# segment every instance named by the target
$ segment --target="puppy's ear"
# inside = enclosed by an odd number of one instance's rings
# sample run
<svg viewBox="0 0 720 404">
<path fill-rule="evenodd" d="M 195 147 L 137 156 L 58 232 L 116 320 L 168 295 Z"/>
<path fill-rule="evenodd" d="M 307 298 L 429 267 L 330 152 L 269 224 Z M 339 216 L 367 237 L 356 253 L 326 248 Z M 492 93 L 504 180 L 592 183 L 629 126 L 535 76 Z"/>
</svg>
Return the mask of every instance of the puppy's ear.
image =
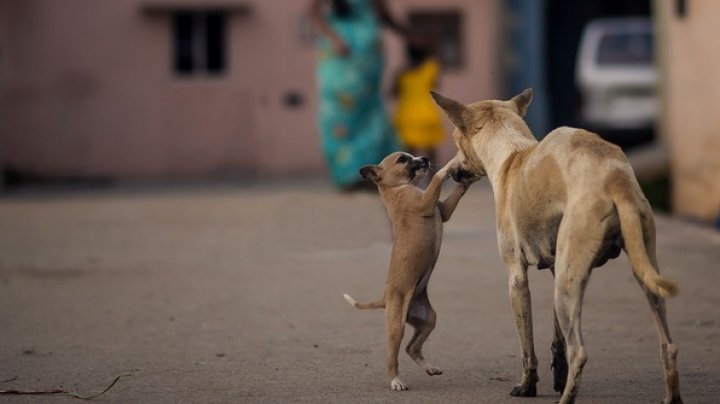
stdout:
<svg viewBox="0 0 720 404">
<path fill-rule="evenodd" d="M 431 95 L 438 106 L 440 106 L 453 123 L 461 132 L 466 133 L 467 129 L 468 129 L 471 115 L 470 110 L 464 105 L 454 100 L 445 97 L 435 92 L 431 91 Z"/>
<path fill-rule="evenodd" d="M 382 169 L 376 165 L 366 165 L 360 168 L 359 172 L 363 179 L 372 181 L 376 183 L 382 179 L 380 174 Z"/>
<path fill-rule="evenodd" d="M 522 92 L 514 97 L 510 100 L 515 106 L 517 110 L 519 116 L 524 117 L 526 114 L 533 97 L 533 88 L 527 88 Z"/>
</svg>

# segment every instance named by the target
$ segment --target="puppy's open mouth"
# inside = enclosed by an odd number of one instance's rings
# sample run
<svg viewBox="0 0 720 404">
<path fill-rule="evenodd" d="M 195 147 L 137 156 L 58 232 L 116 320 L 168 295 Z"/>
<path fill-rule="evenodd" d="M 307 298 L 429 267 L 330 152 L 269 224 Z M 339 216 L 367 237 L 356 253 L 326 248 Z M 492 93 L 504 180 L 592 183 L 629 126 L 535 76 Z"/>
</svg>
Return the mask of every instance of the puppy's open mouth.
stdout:
<svg viewBox="0 0 720 404">
<path fill-rule="evenodd" d="M 415 169 L 410 169 L 409 173 L 409 177 L 412 179 L 416 178 L 419 175 L 423 175 L 427 173 L 427 168 L 419 168 Z"/>
</svg>

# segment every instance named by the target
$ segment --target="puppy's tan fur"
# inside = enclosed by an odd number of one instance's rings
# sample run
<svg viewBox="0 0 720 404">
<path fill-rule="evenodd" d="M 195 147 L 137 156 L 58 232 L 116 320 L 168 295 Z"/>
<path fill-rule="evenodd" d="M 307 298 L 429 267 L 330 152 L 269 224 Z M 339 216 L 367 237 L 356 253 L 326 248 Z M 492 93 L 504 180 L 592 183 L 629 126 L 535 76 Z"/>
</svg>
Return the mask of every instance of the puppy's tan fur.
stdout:
<svg viewBox="0 0 720 404">
<path fill-rule="evenodd" d="M 407 385 L 398 377 L 398 355 L 406 321 L 416 329 L 406 349 L 410 357 L 430 375 L 438 375 L 443 372 L 426 362 L 422 353 L 422 346 L 435 326 L 436 316 L 427 296 L 427 285 L 439 254 L 442 237 L 442 223 L 449 220 L 459 201 L 469 186 L 469 181 L 461 182 L 444 201 L 439 201 L 442 184 L 448 177 L 448 166 L 444 167 L 435 174 L 424 192 L 416 186 L 427 173 L 429 167 L 427 159 L 413 157 L 407 153 L 397 152 L 389 155 L 378 165 L 366 166 L 361 169 L 361 175 L 377 184 L 379 192 L 393 226 L 394 242 L 384 294 L 380 300 L 372 303 L 361 304 L 345 293 L 344 298 L 353 306 L 360 309 L 384 308 L 389 346 L 387 368 L 391 389 L 400 391 L 407 389 Z"/>
<path fill-rule="evenodd" d="M 496 207 L 499 250 L 509 272 L 509 290 L 522 350 L 523 370 L 522 382 L 510 392 L 516 396 L 536 396 L 537 362 L 534 350 L 530 293 L 528 287 L 527 268 L 531 265 L 550 269 L 555 277 L 555 333 L 552 346 L 555 391 L 562 392 L 561 403 L 574 402 L 586 357 L 580 326 L 583 294 L 592 269 L 617 256 L 622 248 L 629 257 L 634 275 L 645 292 L 656 322 L 665 376 L 665 403 L 681 403 L 676 362 L 677 350 L 670 336 L 666 319 L 664 299 L 677 293 L 677 287 L 673 282 L 659 275 L 655 251 L 655 227 L 652 211 L 637 182 L 626 157 L 618 147 L 585 130 L 566 127 L 557 128 L 538 143 L 523 120 L 533 93 L 529 89 L 507 101 L 489 100 L 465 105 L 433 93 L 434 98 L 457 127 L 453 135 L 458 151 L 451 168 L 454 177 L 488 177 L 493 188 Z"/>
</svg>

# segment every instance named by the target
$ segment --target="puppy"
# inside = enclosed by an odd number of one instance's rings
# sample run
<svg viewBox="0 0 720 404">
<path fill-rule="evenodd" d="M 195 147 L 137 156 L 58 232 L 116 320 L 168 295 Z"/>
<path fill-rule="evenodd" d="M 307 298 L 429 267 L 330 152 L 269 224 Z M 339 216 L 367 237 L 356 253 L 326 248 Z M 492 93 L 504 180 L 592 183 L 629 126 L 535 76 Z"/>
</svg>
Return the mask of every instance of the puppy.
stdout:
<svg viewBox="0 0 720 404">
<path fill-rule="evenodd" d="M 398 377 L 398 354 L 406 322 L 416 329 L 405 350 L 410 357 L 431 376 L 442 374 L 441 370 L 430 365 L 425 359 L 422 352 L 422 346 L 436 325 L 436 314 L 428 300 L 427 285 L 439 254 L 442 237 L 442 223 L 449 220 L 460 199 L 469 187 L 470 179 L 459 183 L 444 201 L 439 201 L 442 184 L 448 177 L 448 167 L 443 167 L 432 178 L 425 192 L 416 186 L 429 170 L 428 158 L 418 158 L 403 152 L 396 152 L 385 157 L 379 165 L 367 165 L 360 169 L 360 176 L 377 184 L 379 192 L 393 227 L 394 243 L 383 297 L 376 302 L 364 304 L 358 303 L 346 293 L 344 298 L 354 307 L 361 309 L 384 308 L 389 347 L 387 365 L 391 389 L 399 391 L 407 390 L 407 385 Z"/>
<path fill-rule="evenodd" d="M 509 272 L 509 290 L 522 350 L 523 374 L 521 383 L 512 390 L 512 396 L 536 396 L 537 360 L 534 350 L 530 294 L 528 287 L 527 268 L 531 265 L 550 269 L 555 278 L 554 310 L 555 330 L 552 346 L 555 391 L 562 392 L 560 403 L 572 403 L 577 395 L 582 370 L 587 358 L 580 329 L 583 294 L 592 269 L 619 255 L 621 248 L 627 253 L 635 277 L 645 293 L 653 314 L 660 342 L 665 381 L 665 403 L 681 403 L 676 359 L 677 350 L 670 336 L 666 319 L 664 299 L 678 293 L 673 282 L 659 275 L 655 251 L 655 225 L 652 211 L 637 182 L 627 158 L 618 147 L 585 130 L 565 127 L 552 131 L 538 143 L 523 120 L 532 98 L 532 90 L 528 89 L 508 101 L 489 100 L 466 105 L 433 93 L 434 99 L 456 126 L 453 135 L 458 151 L 451 168 L 454 177 L 489 177 L 495 197 L 499 249 Z"/>
</svg>

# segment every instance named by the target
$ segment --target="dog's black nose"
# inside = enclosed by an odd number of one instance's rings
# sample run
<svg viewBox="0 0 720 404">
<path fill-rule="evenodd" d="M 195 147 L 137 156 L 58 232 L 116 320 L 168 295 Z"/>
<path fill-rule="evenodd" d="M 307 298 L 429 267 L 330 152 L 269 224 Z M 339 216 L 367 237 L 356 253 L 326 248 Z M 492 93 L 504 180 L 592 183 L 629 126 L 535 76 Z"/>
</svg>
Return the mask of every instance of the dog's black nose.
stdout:
<svg viewBox="0 0 720 404">
<path fill-rule="evenodd" d="M 423 165 L 427 167 L 428 165 L 429 167 L 429 159 L 426 157 L 421 157 L 421 161 Z"/>
</svg>

